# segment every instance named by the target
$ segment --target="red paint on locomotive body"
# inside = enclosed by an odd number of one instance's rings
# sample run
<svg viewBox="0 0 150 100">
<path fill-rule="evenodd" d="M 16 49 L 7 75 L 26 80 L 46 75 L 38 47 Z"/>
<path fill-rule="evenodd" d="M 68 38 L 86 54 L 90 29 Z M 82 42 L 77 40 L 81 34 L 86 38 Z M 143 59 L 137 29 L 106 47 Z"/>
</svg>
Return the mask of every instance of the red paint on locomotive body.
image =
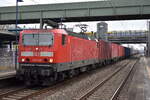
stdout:
<svg viewBox="0 0 150 100">
<path fill-rule="evenodd" d="M 19 48 L 19 63 L 61 63 L 72 62 L 76 61 L 94 59 L 98 59 L 98 49 L 96 41 L 92 41 L 76 37 L 68 35 L 68 34 L 65 30 L 61 29 L 52 29 L 50 30 L 26 30 L 22 31 L 20 35 Z M 45 34 L 45 33 L 54 35 L 53 36 L 53 44 L 49 46 L 44 46 L 36 45 L 31 46 L 23 44 L 23 39 L 24 35 L 29 34 Z M 41 51 L 42 52 L 52 53 L 52 56 L 40 56 Z M 21 54 L 23 52 L 30 53 L 34 53 L 33 54 L 32 56 L 22 56 Z M 61 42 L 65 41 L 64 42 L 64 43 Z M 34 35 L 33 36 L 34 38 Z M 63 39 L 65 40 L 62 40 Z M 51 60 L 53 61 L 50 61 Z"/>
<path fill-rule="evenodd" d="M 87 40 L 83 39 L 77 37 L 69 36 L 70 42 L 70 49 L 71 47 L 70 51 L 71 55 L 71 60 L 74 61 L 86 60 L 93 59 L 98 59 L 98 49 L 96 41 Z"/>
<path fill-rule="evenodd" d="M 116 58 L 119 57 L 118 52 L 119 52 L 118 45 L 117 44 L 111 43 L 111 56 L 112 58 Z"/>
</svg>

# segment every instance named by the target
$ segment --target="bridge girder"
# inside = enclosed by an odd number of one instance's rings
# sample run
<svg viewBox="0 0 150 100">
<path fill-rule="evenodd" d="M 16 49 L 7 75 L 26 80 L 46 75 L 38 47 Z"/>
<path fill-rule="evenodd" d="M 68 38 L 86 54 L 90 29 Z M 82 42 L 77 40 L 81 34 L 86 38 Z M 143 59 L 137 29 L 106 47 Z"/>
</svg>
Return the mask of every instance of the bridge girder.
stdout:
<svg viewBox="0 0 150 100">
<path fill-rule="evenodd" d="M 20 6 L 19 9 L 19 23 L 39 23 L 41 18 L 44 19 L 50 19 L 57 22 L 63 21 L 64 22 L 70 22 L 89 21 L 116 20 L 138 19 L 146 19 L 150 17 L 150 4 L 149 0 L 108 0 L 106 1 L 102 1 L 84 2 L 74 3 L 54 4 L 44 4 L 38 5 Z M 0 7 L 0 23 L 3 24 L 11 24 L 15 23 L 15 12 L 16 14 L 15 7 L 13 6 L 11 7 Z M 65 18 L 65 20 L 61 20 L 61 18 Z"/>
</svg>

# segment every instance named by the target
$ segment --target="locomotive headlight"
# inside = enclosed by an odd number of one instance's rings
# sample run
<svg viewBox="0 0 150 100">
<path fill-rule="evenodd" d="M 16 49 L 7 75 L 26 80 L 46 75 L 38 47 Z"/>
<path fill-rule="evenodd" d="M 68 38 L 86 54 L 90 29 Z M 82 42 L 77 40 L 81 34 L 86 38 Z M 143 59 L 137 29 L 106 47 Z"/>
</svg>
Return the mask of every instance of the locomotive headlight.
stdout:
<svg viewBox="0 0 150 100">
<path fill-rule="evenodd" d="M 49 58 L 49 62 L 52 63 L 53 61 L 52 57 L 50 60 Z"/>
<path fill-rule="evenodd" d="M 24 62 L 26 60 L 24 58 L 20 61 Z"/>
</svg>

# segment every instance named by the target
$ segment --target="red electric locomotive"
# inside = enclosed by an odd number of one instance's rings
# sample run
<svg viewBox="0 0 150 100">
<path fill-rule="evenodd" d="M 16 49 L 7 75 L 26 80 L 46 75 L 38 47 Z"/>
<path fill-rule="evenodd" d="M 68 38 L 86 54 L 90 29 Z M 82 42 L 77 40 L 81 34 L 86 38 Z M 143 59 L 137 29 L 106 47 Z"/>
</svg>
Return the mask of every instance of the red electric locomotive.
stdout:
<svg viewBox="0 0 150 100">
<path fill-rule="evenodd" d="M 129 48 L 125 48 L 119 45 L 101 40 L 97 41 L 93 39 L 91 40 L 88 36 L 84 34 L 80 34 L 68 31 L 64 29 L 45 29 L 39 30 L 35 29 L 37 30 L 24 30 L 20 33 L 19 44 L 19 57 L 18 59 L 19 63 L 19 67 L 17 70 L 17 78 L 26 82 L 26 84 L 31 85 L 39 84 L 40 85 L 47 85 L 58 79 L 63 79 L 66 77 L 71 77 L 79 73 L 79 72 L 83 72 L 92 68 L 95 68 L 96 63 L 97 64 L 106 64 L 124 57 L 129 57 L 130 53 L 131 53 Z"/>
<path fill-rule="evenodd" d="M 17 70 L 17 77 L 23 81 L 24 79 L 27 84 L 36 84 L 45 85 L 50 83 L 58 79 L 62 79 L 67 76 L 71 76 L 74 75 L 79 72 L 86 71 L 88 67 L 83 67 L 83 66 L 96 64 L 99 63 L 98 54 L 99 48 L 97 42 L 93 40 L 93 41 L 89 40 L 87 36 L 86 35 L 69 32 L 63 29 L 50 29 L 46 30 L 25 30 L 20 33 L 19 48 L 19 59 L 18 57 L 19 63 L 19 67 Z"/>
</svg>

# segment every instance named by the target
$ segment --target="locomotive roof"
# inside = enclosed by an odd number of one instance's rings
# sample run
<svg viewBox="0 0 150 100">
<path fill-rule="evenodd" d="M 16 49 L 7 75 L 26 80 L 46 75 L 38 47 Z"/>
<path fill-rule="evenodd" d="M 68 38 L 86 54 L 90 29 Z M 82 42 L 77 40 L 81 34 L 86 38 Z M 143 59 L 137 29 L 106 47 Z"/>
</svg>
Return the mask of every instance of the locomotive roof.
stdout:
<svg viewBox="0 0 150 100">
<path fill-rule="evenodd" d="M 77 33 L 69 31 L 66 30 L 66 31 L 68 34 L 68 35 L 81 38 L 86 39 L 88 39 L 88 36 L 85 34 L 81 33 Z"/>
<path fill-rule="evenodd" d="M 35 32 L 33 33 L 40 32 L 51 32 L 49 31 L 57 33 L 64 34 L 76 37 L 85 39 L 89 40 L 90 37 L 90 40 L 94 40 L 97 39 L 93 36 L 89 36 L 83 33 L 77 33 L 63 29 L 30 29 L 28 30 L 24 30 L 20 33 L 26 33 L 30 32 L 28 33 Z"/>
</svg>

